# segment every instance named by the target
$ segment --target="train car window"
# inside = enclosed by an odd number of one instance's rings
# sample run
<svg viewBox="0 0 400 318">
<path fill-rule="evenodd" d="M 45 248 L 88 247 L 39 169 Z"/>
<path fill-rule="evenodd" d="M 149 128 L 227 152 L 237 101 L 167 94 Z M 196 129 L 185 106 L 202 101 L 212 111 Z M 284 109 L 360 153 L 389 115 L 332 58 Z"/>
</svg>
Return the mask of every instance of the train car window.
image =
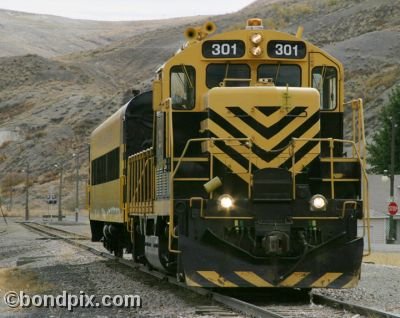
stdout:
<svg viewBox="0 0 400 318">
<path fill-rule="evenodd" d="M 275 86 L 282 86 L 301 87 L 301 69 L 299 65 L 290 64 L 263 64 L 258 67 L 257 74 L 257 79 L 264 78 L 272 78 Z"/>
<path fill-rule="evenodd" d="M 176 65 L 171 68 L 170 75 L 170 94 L 172 101 L 172 105 L 174 109 L 193 109 L 195 105 L 195 71 L 194 67 L 187 65 Z"/>
<path fill-rule="evenodd" d="M 237 87 L 238 86 L 249 86 L 251 74 L 249 65 L 245 64 L 208 64 L 206 71 L 206 84 L 208 88 L 218 87 L 226 78 L 225 86 Z"/>
<path fill-rule="evenodd" d="M 119 178 L 119 148 L 115 148 L 115 149 L 93 160 L 91 164 L 92 165 L 91 169 L 92 173 L 92 185 L 102 184 Z"/>
<path fill-rule="evenodd" d="M 320 66 L 313 68 L 312 75 L 312 87 L 318 89 L 320 96 L 320 108 L 323 110 L 332 110 L 336 108 L 337 102 L 337 71 L 335 67 Z"/>
</svg>

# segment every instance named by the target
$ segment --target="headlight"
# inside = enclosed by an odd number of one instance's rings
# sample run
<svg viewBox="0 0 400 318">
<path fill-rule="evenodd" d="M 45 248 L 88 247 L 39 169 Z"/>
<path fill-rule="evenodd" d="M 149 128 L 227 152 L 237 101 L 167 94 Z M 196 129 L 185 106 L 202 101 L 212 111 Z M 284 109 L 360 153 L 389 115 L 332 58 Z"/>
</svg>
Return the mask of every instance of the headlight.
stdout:
<svg viewBox="0 0 400 318">
<path fill-rule="evenodd" d="M 222 194 L 218 199 L 218 203 L 221 208 L 225 209 L 229 209 L 233 207 L 234 201 L 232 197 L 228 194 Z"/>
<path fill-rule="evenodd" d="M 250 38 L 251 42 L 256 45 L 261 43 L 262 39 L 262 35 L 258 33 L 254 33 L 256 34 L 252 34 Z"/>
<path fill-rule="evenodd" d="M 310 200 L 310 210 L 313 211 L 325 211 L 327 207 L 327 200 L 324 196 L 320 194 L 315 194 Z"/>
<path fill-rule="evenodd" d="M 252 47 L 250 50 L 251 54 L 255 56 L 260 56 L 262 53 L 262 48 L 259 46 L 254 46 L 256 47 Z"/>
</svg>

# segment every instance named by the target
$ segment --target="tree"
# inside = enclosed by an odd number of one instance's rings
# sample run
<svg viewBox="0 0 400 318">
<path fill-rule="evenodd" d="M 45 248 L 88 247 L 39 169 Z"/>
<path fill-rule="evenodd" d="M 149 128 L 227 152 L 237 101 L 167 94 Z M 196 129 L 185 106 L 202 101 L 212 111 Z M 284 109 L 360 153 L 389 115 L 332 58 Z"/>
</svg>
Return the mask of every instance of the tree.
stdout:
<svg viewBox="0 0 400 318">
<path fill-rule="evenodd" d="M 389 96 L 389 100 L 388 104 L 384 106 L 379 116 L 379 120 L 377 129 L 368 148 L 369 155 L 367 160 L 371 167 L 370 170 L 373 173 L 383 174 L 384 170 L 390 171 L 391 159 L 391 150 L 392 130 L 393 126 L 395 130 L 395 159 L 394 172 L 399 175 L 400 171 L 400 85 L 394 88 Z"/>
</svg>

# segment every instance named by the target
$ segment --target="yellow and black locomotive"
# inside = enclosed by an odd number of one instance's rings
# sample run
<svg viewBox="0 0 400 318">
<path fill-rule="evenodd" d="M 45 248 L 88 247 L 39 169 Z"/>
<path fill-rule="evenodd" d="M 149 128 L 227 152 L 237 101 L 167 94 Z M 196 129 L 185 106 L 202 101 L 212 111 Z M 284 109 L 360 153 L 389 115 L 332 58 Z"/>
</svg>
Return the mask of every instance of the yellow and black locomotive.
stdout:
<svg viewBox="0 0 400 318">
<path fill-rule="evenodd" d="M 260 19 L 250 19 L 244 29 L 211 35 L 216 30 L 213 23 L 186 30 L 187 43 L 157 71 L 151 90 L 137 95 L 96 129 L 91 136 L 89 202 L 92 240 L 103 241 L 105 247 L 120 257 L 124 251 L 132 254 L 134 261 L 146 264 L 161 271 L 172 273 L 191 286 L 216 287 L 284 287 L 307 288 L 317 287 L 346 288 L 355 286 L 359 278 L 364 246 L 364 233 L 368 233 L 367 185 L 364 164 L 364 134 L 362 100 L 344 103 L 344 71 L 341 63 L 326 52 L 302 39 L 302 28 L 294 35 L 264 29 Z M 343 113 L 347 104 L 353 114 L 352 135 L 349 141 L 343 138 Z M 364 232 L 357 231 L 358 220 L 364 220 Z"/>
</svg>

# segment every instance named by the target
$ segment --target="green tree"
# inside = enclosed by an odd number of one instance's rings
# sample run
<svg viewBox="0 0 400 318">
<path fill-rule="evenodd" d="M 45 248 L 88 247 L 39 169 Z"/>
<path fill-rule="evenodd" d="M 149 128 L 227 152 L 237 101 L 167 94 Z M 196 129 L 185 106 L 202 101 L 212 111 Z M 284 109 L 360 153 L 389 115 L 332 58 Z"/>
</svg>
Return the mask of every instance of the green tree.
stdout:
<svg viewBox="0 0 400 318">
<path fill-rule="evenodd" d="M 387 105 L 385 105 L 379 115 L 379 121 L 374 135 L 371 142 L 368 146 L 368 151 L 369 155 L 367 160 L 371 167 L 369 172 L 382 174 L 384 170 L 388 170 L 390 173 L 391 157 L 392 122 L 392 119 L 395 126 L 395 173 L 400 174 L 400 86 L 396 86 L 392 91 L 389 97 L 389 101 Z"/>
</svg>

